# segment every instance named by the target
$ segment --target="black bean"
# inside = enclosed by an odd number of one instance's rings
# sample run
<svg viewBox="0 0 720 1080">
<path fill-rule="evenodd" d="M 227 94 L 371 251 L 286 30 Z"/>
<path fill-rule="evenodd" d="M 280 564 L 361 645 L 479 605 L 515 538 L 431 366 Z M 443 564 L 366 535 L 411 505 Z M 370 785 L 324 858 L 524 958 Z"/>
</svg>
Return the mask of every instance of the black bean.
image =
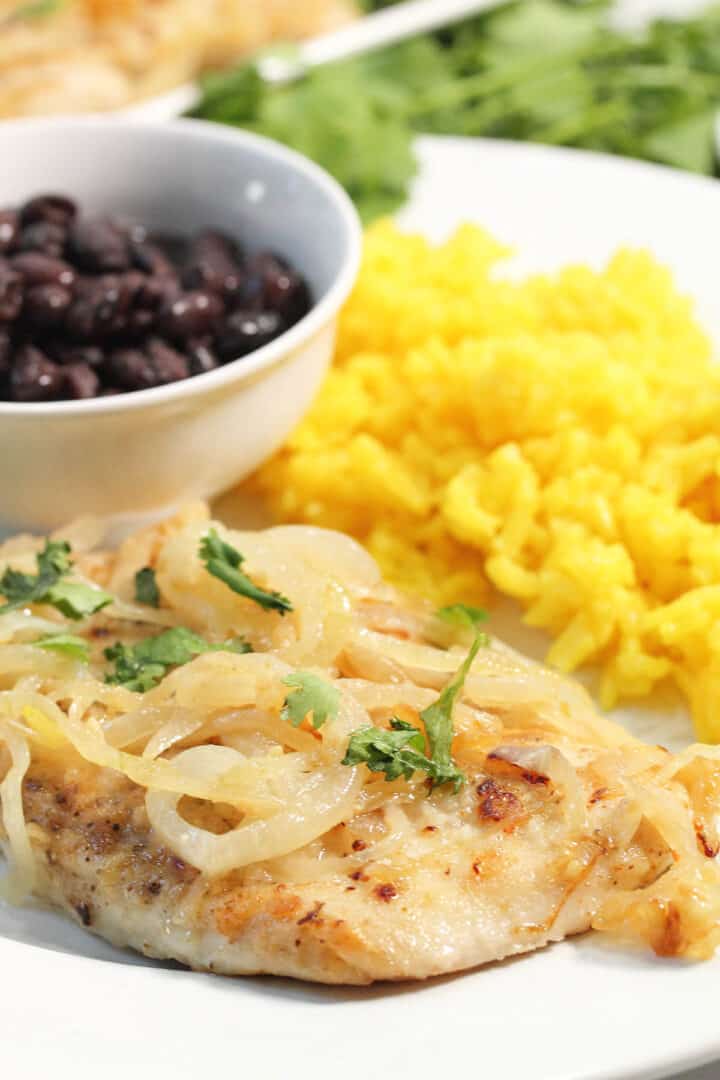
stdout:
<svg viewBox="0 0 720 1080">
<path fill-rule="evenodd" d="M 75 399 L 83 399 L 96 397 L 100 386 L 100 380 L 96 372 L 89 365 L 80 363 L 62 366 L 63 384 L 63 392 L 67 397 Z"/>
<path fill-rule="evenodd" d="M 10 368 L 12 353 L 12 340 L 10 334 L 6 329 L 0 328 L 0 380 L 4 380 L 9 372 Z"/>
<path fill-rule="evenodd" d="M 245 264 L 246 277 L 241 288 L 238 303 L 243 301 L 245 292 L 249 291 L 251 295 L 257 296 L 258 278 L 262 280 L 262 305 L 265 309 L 278 311 L 283 317 L 288 325 L 292 325 L 307 313 L 311 305 L 309 290 L 303 278 L 289 267 L 283 259 L 270 253 L 261 252 L 249 258 Z"/>
<path fill-rule="evenodd" d="M 39 251 L 46 255 L 54 257 L 61 257 L 64 252 L 67 236 L 66 228 L 51 222 L 39 221 L 23 228 L 20 234 L 17 246 L 20 251 Z"/>
<path fill-rule="evenodd" d="M 182 292 L 177 276 L 163 275 L 161 276 L 147 277 L 137 295 L 137 306 L 155 312 L 163 308 L 169 308 Z"/>
<path fill-rule="evenodd" d="M 141 243 L 145 242 L 148 236 L 148 232 L 147 227 L 141 224 L 123 216 L 115 215 L 108 219 L 114 227 L 126 237 L 130 244 Z"/>
<path fill-rule="evenodd" d="M 99 392 L 98 396 L 103 397 L 114 396 L 124 393 L 121 389 L 111 386 L 105 386 Z"/>
<path fill-rule="evenodd" d="M 96 368 L 103 364 L 105 357 L 103 350 L 98 346 L 59 341 L 61 342 L 53 342 L 49 349 L 53 360 L 63 365 L 86 365 Z"/>
<path fill-rule="evenodd" d="M 145 349 L 156 374 L 158 383 L 169 383 L 187 378 L 190 372 L 188 359 L 159 338 L 150 338 Z"/>
<path fill-rule="evenodd" d="M 103 374 L 119 387 L 126 390 L 137 390 L 149 388 L 158 384 L 158 377 L 154 367 L 149 358 L 140 348 L 121 348 L 113 351 L 108 358 L 103 368 Z"/>
<path fill-rule="evenodd" d="M 163 309 L 160 314 L 159 327 L 162 333 L 173 340 L 180 341 L 210 333 L 223 313 L 224 306 L 219 297 L 213 293 L 202 290 L 196 290 L 191 292 L 183 293 Z"/>
<path fill-rule="evenodd" d="M 60 396 L 63 388 L 63 380 L 62 369 L 51 361 L 38 349 L 31 345 L 24 345 L 19 348 L 15 355 L 10 375 L 10 394 L 12 399 L 18 402 L 36 402 L 53 400 Z"/>
<path fill-rule="evenodd" d="M 190 375 L 196 375 L 205 373 L 220 367 L 220 362 L 212 346 L 210 339 L 200 339 L 186 343 L 185 351 L 189 361 Z"/>
<path fill-rule="evenodd" d="M 188 289 L 207 289 L 227 298 L 234 296 L 239 289 L 242 276 L 236 245 L 220 232 L 206 229 L 190 242 L 182 277 L 183 283 Z"/>
<path fill-rule="evenodd" d="M 258 311 L 263 309 L 265 284 L 263 276 L 259 274 L 246 272 L 241 280 L 239 288 L 234 297 L 234 305 L 238 310 L 251 311 Z"/>
<path fill-rule="evenodd" d="M 66 327 L 70 336 L 79 340 L 88 340 L 94 337 L 106 338 L 118 334 L 127 328 L 127 316 L 136 295 L 143 283 L 143 276 L 137 272 L 129 272 L 125 274 L 106 274 L 94 278 L 90 277 L 79 279 L 76 288 L 76 298 L 67 314 Z"/>
<path fill-rule="evenodd" d="M 157 314 L 149 309 L 138 308 L 129 312 L 126 317 L 124 331 L 135 341 L 144 339 L 155 327 L 157 319 Z"/>
<path fill-rule="evenodd" d="M 0 212 L 0 254 L 11 252 L 15 247 L 19 234 L 19 214 L 16 210 L 10 209 L 2 209 Z"/>
<path fill-rule="evenodd" d="M 185 258 L 188 243 L 185 237 L 175 234 L 157 233 L 151 233 L 149 238 L 152 243 L 161 248 L 174 267 L 181 266 Z"/>
<path fill-rule="evenodd" d="M 27 286 L 31 286 L 50 284 L 71 288 L 75 283 L 77 276 L 76 272 L 70 264 L 62 259 L 44 254 L 38 251 L 28 251 L 14 255 L 10 261 L 13 268 L 22 274 L 23 280 Z"/>
<path fill-rule="evenodd" d="M 177 277 L 176 268 L 164 251 L 157 245 L 148 240 L 133 242 L 130 248 L 133 265 L 140 270 L 150 275 L 162 277 L 166 276 Z"/>
<path fill-rule="evenodd" d="M 277 312 L 269 311 L 258 312 L 250 311 L 237 311 L 228 316 L 216 338 L 216 345 L 221 356 L 225 361 L 244 356 L 268 343 L 282 332 L 283 322 Z"/>
<path fill-rule="evenodd" d="M 75 203 L 63 195 L 51 194 L 44 194 L 33 198 L 26 202 L 21 209 L 21 219 L 23 225 L 29 225 L 38 222 L 47 222 L 58 225 L 66 226 L 75 218 L 77 211 Z"/>
<path fill-rule="evenodd" d="M 310 310 L 311 304 L 310 294 L 306 283 L 299 275 L 291 271 L 283 271 L 277 274 L 265 278 L 265 303 L 269 309 L 278 311 L 284 319 L 287 325 L 293 325 Z"/>
<path fill-rule="evenodd" d="M 32 330 L 45 331 L 56 328 L 62 325 L 72 302 L 72 295 L 69 290 L 59 285 L 48 284 L 35 286 L 25 292 L 22 312 L 24 323 Z"/>
<path fill-rule="evenodd" d="M 65 329 L 71 337 L 80 341 L 88 341 L 94 336 L 96 329 L 96 315 L 97 305 L 91 300 L 80 298 L 73 302 L 67 314 L 65 322 Z"/>
<path fill-rule="evenodd" d="M 70 227 L 68 240 L 69 254 L 83 271 L 97 273 L 126 270 L 130 267 L 130 253 L 128 239 L 113 222 L 104 218 L 78 218 Z"/>
<path fill-rule="evenodd" d="M 23 296 L 23 281 L 21 275 L 5 260 L 0 258 L 0 322 L 8 322 L 14 320 L 19 314 L 22 306 Z"/>
</svg>

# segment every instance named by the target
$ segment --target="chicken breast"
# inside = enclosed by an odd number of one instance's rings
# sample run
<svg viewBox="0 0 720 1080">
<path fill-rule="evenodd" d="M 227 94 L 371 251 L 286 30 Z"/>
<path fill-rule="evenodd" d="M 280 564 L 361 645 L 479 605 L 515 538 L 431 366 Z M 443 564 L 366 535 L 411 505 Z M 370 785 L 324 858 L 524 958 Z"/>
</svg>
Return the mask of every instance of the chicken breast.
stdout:
<svg viewBox="0 0 720 1080">
<path fill-rule="evenodd" d="M 87 613 L 103 586 L 102 608 L 70 625 L 38 595 L 26 609 L 0 614 L 0 807 L 5 847 L 24 886 L 108 941 L 200 970 L 233 975 L 267 973 L 329 983 L 366 984 L 376 980 L 426 979 L 527 952 L 594 927 L 651 947 L 661 955 L 707 956 L 718 941 L 720 899 L 714 812 L 720 785 L 712 750 L 689 751 L 682 759 L 640 743 L 596 713 L 583 690 L 473 630 L 461 629 L 385 587 L 371 558 L 350 539 L 320 530 L 283 528 L 255 534 L 218 532 L 197 507 L 127 542 L 117 554 L 81 552 L 74 567 L 65 548 L 43 556 L 38 541 L 19 537 L 0 552 L 16 571 L 7 588 L 30 589 L 35 559 L 49 577 L 76 576 L 60 593 L 62 613 L 78 587 Z M 133 602 L 132 582 L 139 567 L 154 571 L 156 606 Z M 69 535 L 82 548 L 83 529 Z M 476 618 L 472 608 L 449 615 Z"/>
<path fill-rule="evenodd" d="M 510 762 L 528 758 L 528 747 L 499 747 L 488 756 L 488 769 L 475 773 L 462 797 L 435 794 L 399 823 L 383 808 L 336 827 L 308 850 L 291 880 L 277 880 L 270 864 L 209 882 L 158 842 L 148 825 L 142 789 L 116 774 L 78 762 L 60 767 L 50 759 L 33 765 L 24 783 L 25 814 L 32 824 L 38 871 L 37 892 L 100 937 L 154 957 L 171 958 L 196 969 L 232 974 L 270 973 L 330 983 L 365 983 L 381 979 L 418 979 L 471 967 L 527 951 L 589 929 L 612 891 L 641 889 L 658 879 L 672 861 L 668 848 L 651 828 L 639 828 L 623 847 L 616 842 L 617 822 L 629 813 L 626 799 L 603 789 L 592 759 L 574 775 L 584 805 L 568 810 L 569 795 L 544 774 Z M 683 934 L 672 928 L 678 914 L 669 907 L 650 942 L 661 953 L 679 952 Z M 403 831 L 403 856 L 384 857 L 382 844 L 395 827 Z M 569 765 L 559 751 L 533 744 L 530 755 Z M 342 867 L 341 872 L 321 872 L 327 858 Z"/>
</svg>

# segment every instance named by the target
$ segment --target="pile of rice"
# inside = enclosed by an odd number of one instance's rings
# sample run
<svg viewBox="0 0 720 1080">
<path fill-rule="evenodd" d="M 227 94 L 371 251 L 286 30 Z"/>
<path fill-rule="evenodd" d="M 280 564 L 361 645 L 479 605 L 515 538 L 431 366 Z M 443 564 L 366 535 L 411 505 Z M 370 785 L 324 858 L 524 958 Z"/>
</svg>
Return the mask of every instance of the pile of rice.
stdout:
<svg viewBox="0 0 720 1080">
<path fill-rule="evenodd" d="M 482 230 L 466 226 L 440 248 L 384 222 L 369 231 L 359 283 L 343 315 L 336 362 L 312 411 L 283 450 L 253 481 L 278 518 L 344 529 L 364 542 L 394 583 L 443 603 L 487 601 L 489 585 L 523 604 L 528 624 L 548 630 L 554 639 L 548 661 L 565 671 L 598 663 L 603 706 L 646 695 L 657 683 L 670 678 L 687 694 L 701 739 L 720 740 L 720 621 L 720 372 L 712 365 L 710 344 L 693 317 L 691 302 L 676 292 L 670 273 L 645 252 L 620 251 L 600 273 L 581 266 L 516 283 L 500 280 L 494 271 L 506 252 Z"/>
</svg>

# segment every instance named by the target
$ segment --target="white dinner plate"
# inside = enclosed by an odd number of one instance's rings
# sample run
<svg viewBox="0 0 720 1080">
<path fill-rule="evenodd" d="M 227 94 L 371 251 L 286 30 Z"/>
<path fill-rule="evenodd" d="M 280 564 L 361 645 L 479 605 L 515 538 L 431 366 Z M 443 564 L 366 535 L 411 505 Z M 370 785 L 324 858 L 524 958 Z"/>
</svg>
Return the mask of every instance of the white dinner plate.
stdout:
<svg viewBox="0 0 720 1080">
<path fill-rule="evenodd" d="M 0 907 L 0 1042 L 4 1077 L 51 1077 L 55 1080 L 161 1080 L 244 1075 L 256 1080 L 366 1080 L 372 1076 L 405 1076 L 425 1080 L 472 1074 L 508 1080 L 627 1080 L 667 1076 L 720 1056 L 718 1013 L 720 960 L 701 965 L 664 961 L 606 946 L 590 937 L 468 974 L 413 985 L 333 990 L 276 979 L 232 979 L 194 974 L 114 950 L 59 917 L 35 910 Z M 555 268 L 574 260 L 600 265 L 619 245 L 647 246 L 675 270 L 680 287 L 696 296 L 699 315 L 720 341 L 720 183 L 651 166 L 571 151 L 484 141 L 426 138 L 418 142 L 423 167 L 402 223 L 438 239 L 463 220 L 476 220 L 519 251 L 511 272 Z M 677 745 L 690 738 L 689 723 L 681 711 L 668 705 L 624 714 L 651 739 Z M 537 651 L 538 639 L 520 631 L 517 619 L 498 618 L 497 624 L 517 645 Z"/>
</svg>

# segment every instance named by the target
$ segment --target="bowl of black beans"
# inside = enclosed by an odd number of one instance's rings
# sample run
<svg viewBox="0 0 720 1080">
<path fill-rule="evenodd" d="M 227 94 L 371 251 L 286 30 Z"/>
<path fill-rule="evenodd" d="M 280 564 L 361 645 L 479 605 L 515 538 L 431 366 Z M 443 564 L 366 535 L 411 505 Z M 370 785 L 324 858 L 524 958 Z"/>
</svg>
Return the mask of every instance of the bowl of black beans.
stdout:
<svg viewBox="0 0 720 1080">
<path fill-rule="evenodd" d="M 323 171 L 299 155 L 258 136 L 195 121 L 156 125 L 124 120 L 64 119 L 7 123 L 0 128 L 0 438 L 0 529 L 50 528 L 88 511 L 131 527 L 188 499 L 212 497 L 243 478 L 279 445 L 309 405 L 331 358 L 337 314 L 358 273 L 360 234 L 356 213 L 341 188 Z"/>
<path fill-rule="evenodd" d="M 235 238 L 219 230 L 204 229 L 191 236 L 152 233 L 144 225 L 104 214 L 85 215 L 72 197 L 56 193 L 40 193 L 18 206 L 0 207 L 0 399 L 24 403 L 84 399 L 140 391 L 201 375 L 245 356 L 280 336 L 308 313 L 312 305 L 311 292 L 303 275 L 279 254 L 262 250 L 246 255 Z"/>
</svg>

